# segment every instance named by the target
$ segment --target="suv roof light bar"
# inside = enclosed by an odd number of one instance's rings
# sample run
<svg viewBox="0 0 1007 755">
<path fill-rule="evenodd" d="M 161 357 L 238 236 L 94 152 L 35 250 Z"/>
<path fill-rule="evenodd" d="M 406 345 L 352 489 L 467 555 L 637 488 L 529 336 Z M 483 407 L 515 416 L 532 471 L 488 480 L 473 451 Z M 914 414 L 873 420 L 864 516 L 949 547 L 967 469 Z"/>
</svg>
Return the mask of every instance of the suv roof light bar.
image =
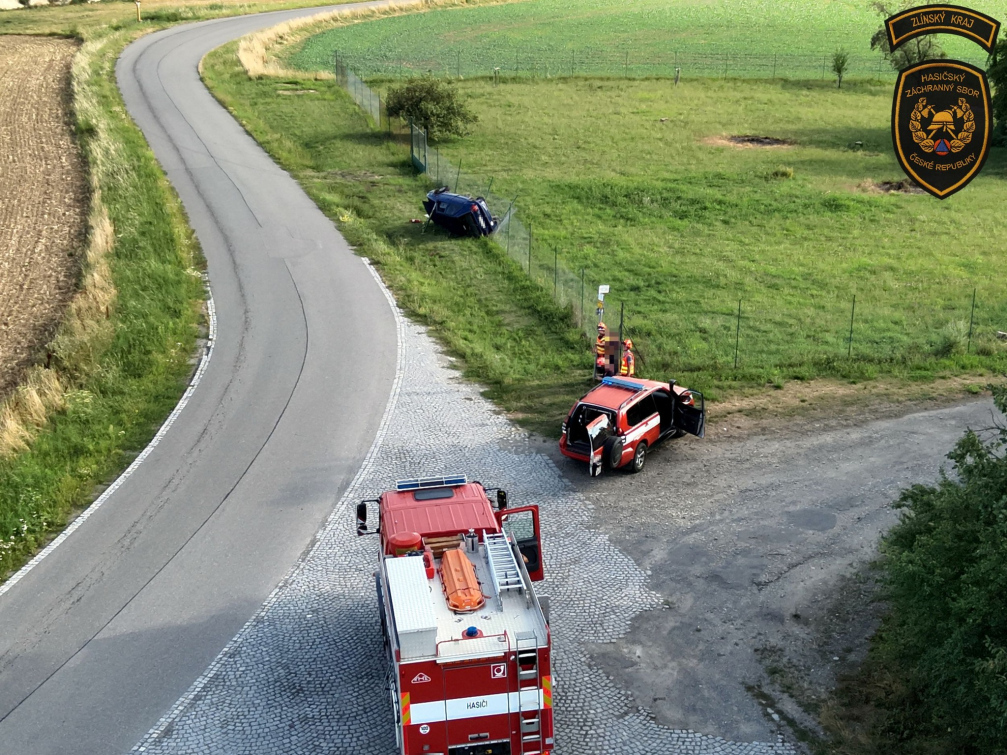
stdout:
<svg viewBox="0 0 1007 755">
<path fill-rule="evenodd" d="M 454 475 L 452 476 L 419 478 L 400 480 L 396 482 L 396 491 L 405 491 L 439 487 L 452 487 L 467 484 L 467 477 L 463 475 Z"/>
<path fill-rule="evenodd" d="M 637 392 L 644 390 L 646 388 L 643 384 L 621 378 L 607 376 L 602 379 L 602 384 L 620 388 L 628 389 Z"/>
</svg>

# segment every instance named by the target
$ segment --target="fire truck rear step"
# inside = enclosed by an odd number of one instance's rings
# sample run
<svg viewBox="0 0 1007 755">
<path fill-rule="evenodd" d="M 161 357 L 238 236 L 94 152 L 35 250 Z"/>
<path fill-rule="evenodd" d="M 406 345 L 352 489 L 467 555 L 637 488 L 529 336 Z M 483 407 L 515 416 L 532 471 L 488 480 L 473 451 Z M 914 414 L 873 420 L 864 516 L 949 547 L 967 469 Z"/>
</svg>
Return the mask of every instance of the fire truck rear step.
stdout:
<svg viewBox="0 0 1007 755">
<path fill-rule="evenodd" d="M 519 633 L 516 637 L 516 651 L 518 670 L 518 710 L 521 732 L 521 755 L 537 755 L 543 748 L 540 720 L 539 703 L 537 699 L 535 708 L 531 710 L 524 710 L 523 697 L 520 691 L 526 681 L 532 681 L 532 686 L 527 687 L 538 691 L 541 687 L 539 668 L 537 640 L 534 633 Z M 534 749 L 525 749 L 529 745 Z"/>
</svg>

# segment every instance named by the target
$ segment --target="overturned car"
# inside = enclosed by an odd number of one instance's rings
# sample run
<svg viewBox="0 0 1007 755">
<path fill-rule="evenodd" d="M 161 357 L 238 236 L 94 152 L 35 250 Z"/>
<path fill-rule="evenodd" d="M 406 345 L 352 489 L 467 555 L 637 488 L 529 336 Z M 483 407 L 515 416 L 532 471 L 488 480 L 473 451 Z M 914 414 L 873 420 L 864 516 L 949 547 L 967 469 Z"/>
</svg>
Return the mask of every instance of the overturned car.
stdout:
<svg viewBox="0 0 1007 755">
<path fill-rule="evenodd" d="M 428 217 L 431 222 L 455 235 L 476 237 L 490 235 L 497 229 L 498 221 L 493 218 L 484 198 L 480 197 L 475 198 L 449 192 L 447 187 L 441 187 L 428 193 L 423 205 Z"/>
</svg>

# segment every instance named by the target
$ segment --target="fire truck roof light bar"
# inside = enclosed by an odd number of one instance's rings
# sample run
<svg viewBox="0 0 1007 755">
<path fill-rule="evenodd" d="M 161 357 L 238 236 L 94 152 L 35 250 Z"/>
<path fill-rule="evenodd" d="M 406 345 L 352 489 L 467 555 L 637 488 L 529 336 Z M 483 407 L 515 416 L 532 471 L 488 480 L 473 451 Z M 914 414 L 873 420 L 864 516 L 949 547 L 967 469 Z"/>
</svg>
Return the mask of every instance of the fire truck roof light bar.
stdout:
<svg viewBox="0 0 1007 755">
<path fill-rule="evenodd" d="M 644 390 L 645 386 L 639 383 L 619 378 L 609 376 L 602 379 L 602 384 L 631 390 L 638 392 Z"/>
<path fill-rule="evenodd" d="M 439 487 L 451 487 L 467 484 L 467 477 L 463 475 L 455 475 L 453 476 L 435 477 L 408 479 L 396 481 L 396 491 L 405 491 Z"/>
</svg>

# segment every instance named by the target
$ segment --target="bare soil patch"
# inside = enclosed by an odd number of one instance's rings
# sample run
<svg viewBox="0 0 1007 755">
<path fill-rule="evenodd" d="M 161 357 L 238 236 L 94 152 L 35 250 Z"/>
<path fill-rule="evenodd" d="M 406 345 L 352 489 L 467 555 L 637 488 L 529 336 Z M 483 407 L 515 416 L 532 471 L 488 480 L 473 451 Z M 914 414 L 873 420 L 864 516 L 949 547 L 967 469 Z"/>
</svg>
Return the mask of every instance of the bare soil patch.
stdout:
<svg viewBox="0 0 1007 755">
<path fill-rule="evenodd" d="M 793 146 L 793 142 L 788 140 L 769 136 L 751 135 L 732 135 L 730 136 L 715 136 L 704 139 L 702 143 L 712 146 L 728 146 L 738 148 L 787 148 Z"/>
<path fill-rule="evenodd" d="M 770 388 L 708 404 L 708 437 L 736 439 L 785 431 L 789 433 L 806 431 L 811 429 L 848 427 L 879 419 L 899 417 L 908 414 L 973 401 L 988 393 L 985 386 L 998 379 L 992 375 L 977 374 L 949 377 L 920 383 L 902 380 L 880 379 L 856 383 L 825 379 L 787 382 L 779 389 Z"/>
<path fill-rule="evenodd" d="M 880 193 L 885 194 L 890 193 L 923 194 L 926 192 L 907 177 L 906 179 L 889 181 L 865 181 L 858 185 L 859 189 L 872 193 Z"/>
<path fill-rule="evenodd" d="M 0 142 L 5 146 L 0 157 L 0 284 L 0 397 L 10 392 L 26 368 L 40 356 L 39 351 L 52 336 L 75 289 L 84 234 L 88 194 L 82 158 L 75 140 L 71 115 L 70 86 L 71 61 L 78 45 L 70 39 L 0 35 Z"/>
</svg>

